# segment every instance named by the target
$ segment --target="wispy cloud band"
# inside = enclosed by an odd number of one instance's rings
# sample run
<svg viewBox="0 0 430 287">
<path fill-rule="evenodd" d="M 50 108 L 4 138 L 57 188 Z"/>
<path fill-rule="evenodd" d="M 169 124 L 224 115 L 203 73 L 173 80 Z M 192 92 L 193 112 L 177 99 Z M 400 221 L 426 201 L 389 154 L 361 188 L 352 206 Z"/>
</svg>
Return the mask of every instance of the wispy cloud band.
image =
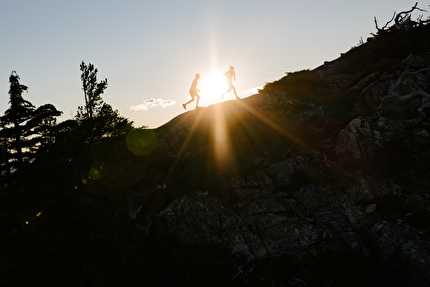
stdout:
<svg viewBox="0 0 430 287">
<path fill-rule="evenodd" d="M 165 100 L 158 98 L 160 99 L 153 99 L 145 100 L 142 104 L 130 106 L 130 109 L 136 111 L 146 111 L 150 108 L 156 107 L 158 106 L 164 108 L 175 104 L 177 103 L 173 100 L 167 99 L 169 100 Z"/>
</svg>

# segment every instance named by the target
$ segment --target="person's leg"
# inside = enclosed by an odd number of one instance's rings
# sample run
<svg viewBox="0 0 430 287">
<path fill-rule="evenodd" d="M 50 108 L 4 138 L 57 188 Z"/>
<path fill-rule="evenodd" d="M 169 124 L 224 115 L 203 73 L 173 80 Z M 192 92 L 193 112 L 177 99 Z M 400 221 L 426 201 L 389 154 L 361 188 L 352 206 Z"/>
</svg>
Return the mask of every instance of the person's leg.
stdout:
<svg viewBox="0 0 430 287">
<path fill-rule="evenodd" d="M 194 101 L 194 96 L 191 97 L 193 98 L 184 104 L 183 105 L 184 109 L 186 109 L 186 105 L 188 105 L 190 103 Z"/>
<path fill-rule="evenodd" d="M 240 99 L 237 95 L 235 87 L 233 87 L 233 91 L 236 97 L 236 99 Z"/>
<path fill-rule="evenodd" d="M 197 100 L 196 101 L 196 108 L 198 108 L 199 100 L 200 100 L 200 96 L 198 95 L 196 95 Z"/>
<path fill-rule="evenodd" d="M 224 95 L 232 90 L 232 88 L 229 84 L 229 89 L 225 92 L 222 94 L 222 99 L 224 99 Z"/>
</svg>

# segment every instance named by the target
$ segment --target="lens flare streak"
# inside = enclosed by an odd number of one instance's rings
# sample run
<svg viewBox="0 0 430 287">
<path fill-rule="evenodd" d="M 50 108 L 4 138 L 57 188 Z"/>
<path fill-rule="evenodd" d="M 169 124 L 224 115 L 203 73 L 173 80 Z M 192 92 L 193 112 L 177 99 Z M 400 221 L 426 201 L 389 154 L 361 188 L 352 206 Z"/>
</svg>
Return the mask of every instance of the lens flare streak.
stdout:
<svg viewBox="0 0 430 287">
<path fill-rule="evenodd" d="M 218 167 L 223 167 L 228 161 L 230 150 L 230 144 L 228 136 L 226 123 L 225 120 L 225 116 L 222 109 L 222 105 L 216 105 L 215 108 L 214 132 L 214 142 L 213 144 L 216 162 Z"/>
</svg>

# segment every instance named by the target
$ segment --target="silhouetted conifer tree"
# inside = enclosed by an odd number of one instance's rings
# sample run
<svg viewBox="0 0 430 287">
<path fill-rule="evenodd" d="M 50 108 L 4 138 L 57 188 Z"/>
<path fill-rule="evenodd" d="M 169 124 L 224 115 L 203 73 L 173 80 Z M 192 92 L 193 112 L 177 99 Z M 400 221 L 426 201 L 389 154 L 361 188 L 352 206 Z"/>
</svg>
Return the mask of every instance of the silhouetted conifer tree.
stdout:
<svg viewBox="0 0 430 287">
<path fill-rule="evenodd" d="M 3 175 L 10 174 L 11 169 L 15 169 L 25 161 L 29 161 L 35 157 L 35 153 L 40 150 L 55 142 L 55 131 L 56 121 L 55 117 L 61 115 L 61 112 L 56 109 L 52 104 L 47 104 L 35 109 L 35 106 L 22 97 L 23 92 L 28 90 L 27 86 L 21 84 L 19 76 L 14 70 L 9 78 L 10 86 L 9 94 L 10 96 L 10 106 L 5 112 L 4 116 L 1 117 L 0 144 L 0 160 Z"/>
<path fill-rule="evenodd" d="M 22 94 L 23 92 L 28 90 L 28 87 L 20 83 L 20 78 L 14 70 L 9 78 L 10 86 L 9 94 L 10 98 L 10 107 L 5 112 L 4 116 L 2 117 L 3 133 L 3 137 L 10 140 L 7 147 L 8 153 L 10 157 L 9 160 L 16 161 L 21 164 L 25 157 L 25 153 L 28 152 L 29 147 L 28 138 L 26 138 L 26 134 L 28 131 L 27 122 L 33 115 L 35 107 L 28 101 L 23 99 Z"/>
<path fill-rule="evenodd" d="M 3 122 L 3 117 L 0 117 L 0 169 L 0 179 L 2 176 L 6 176 L 10 175 L 9 160 L 8 149 L 9 143 L 9 139 L 6 132 L 5 126 Z"/>
<path fill-rule="evenodd" d="M 27 125 L 29 129 L 27 133 L 30 138 L 31 146 L 33 151 L 36 151 L 41 148 L 44 149 L 48 148 L 50 145 L 54 144 L 56 135 L 56 119 L 55 117 L 59 116 L 63 113 L 57 110 L 52 104 L 46 104 L 37 108 L 33 114 L 33 117 L 29 120 Z"/>
<path fill-rule="evenodd" d="M 123 134 L 128 130 L 132 128 L 132 122 L 125 118 L 120 116 L 118 111 L 113 109 L 109 104 L 105 103 L 101 97 L 107 87 L 107 79 L 97 83 L 97 76 L 98 70 L 90 62 L 87 66 L 83 60 L 80 66 L 81 74 L 82 86 L 84 93 L 85 107 L 81 106 L 79 107 L 75 118 L 79 124 L 82 133 L 88 141 L 95 141 L 101 138 Z"/>
<path fill-rule="evenodd" d="M 103 105 L 103 101 L 101 95 L 107 87 L 107 79 L 97 83 L 97 77 L 98 69 L 94 67 L 94 65 L 90 63 L 86 65 L 83 60 L 80 66 L 81 74 L 82 88 L 84 93 L 85 107 L 85 114 L 82 116 L 92 119 L 97 110 Z M 81 113 L 83 110 L 81 107 Z"/>
</svg>

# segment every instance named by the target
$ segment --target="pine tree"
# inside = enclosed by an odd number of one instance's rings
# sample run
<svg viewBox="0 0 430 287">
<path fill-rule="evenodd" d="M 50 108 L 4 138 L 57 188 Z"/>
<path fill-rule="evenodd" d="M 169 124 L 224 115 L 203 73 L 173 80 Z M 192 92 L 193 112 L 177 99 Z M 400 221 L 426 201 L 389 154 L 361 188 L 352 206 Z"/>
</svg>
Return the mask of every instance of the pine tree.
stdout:
<svg viewBox="0 0 430 287">
<path fill-rule="evenodd" d="M 87 118 L 92 119 L 99 108 L 103 105 L 103 101 L 101 95 L 107 87 L 107 79 L 97 83 L 97 77 L 98 69 L 94 67 L 94 65 L 90 63 L 86 65 L 83 60 L 80 66 L 82 86 L 84 94 L 85 106 L 85 114 L 81 115 Z"/>
<path fill-rule="evenodd" d="M 4 116 L 1 117 L 0 141 L 0 163 L 2 167 L 2 175 L 10 175 L 11 171 L 18 168 L 24 161 L 29 161 L 35 158 L 38 151 L 47 148 L 55 142 L 56 132 L 56 121 L 55 117 L 61 115 L 61 112 L 56 109 L 53 105 L 49 104 L 43 105 L 35 110 L 35 105 L 24 99 L 22 95 L 24 91 L 28 91 L 28 87 L 20 83 L 20 78 L 14 70 L 9 78 L 10 86 L 9 94 L 10 98 L 10 106 L 5 112 Z"/>
<path fill-rule="evenodd" d="M 26 153 L 29 151 L 28 138 L 26 138 L 26 134 L 28 131 L 27 122 L 33 116 L 35 108 L 33 104 L 26 100 L 24 100 L 22 96 L 23 92 L 28 90 L 28 87 L 20 83 L 20 78 L 14 70 L 9 78 L 10 88 L 9 92 L 10 100 L 10 107 L 6 110 L 4 115 L 2 118 L 2 123 L 3 127 L 2 134 L 2 139 L 9 139 L 7 149 L 10 156 L 9 161 L 22 163 L 26 157 Z"/>
<path fill-rule="evenodd" d="M 34 153 L 40 149 L 48 149 L 48 147 L 55 143 L 55 139 L 57 134 L 56 129 L 56 119 L 55 117 L 59 116 L 63 113 L 57 110 L 52 104 L 46 104 L 39 107 L 34 111 L 33 116 L 27 123 L 27 127 L 28 129 L 26 135 L 30 137 L 31 148 Z"/>
<path fill-rule="evenodd" d="M 9 156 L 8 149 L 10 140 L 7 136 L 7 131 L 5 125 L 3 121 L 3 117 L 0 117 L 0 179 L 2 176 L 6 176 L 10 175 Z"/>
<path fill-rule="evenodd" d="M 132 128 L 132 122 L 125 118 L 120 116 L 118 110 L 113 110 L 112 106 L 104 102 L 101 96 L 107 87 L 107 79 L 97 83 L 97 76 L 98 70 L 90 62 L 87 66 L 83 60 L 80 65 L 82 86 L 84 93 L 85 106 L 78 107 L 78 111 L 75 118 L 80 125 L 81 133 L 90 142 L 96 141 L 104 137 L 108 137 L 122 134 Z"/>
</svg>

